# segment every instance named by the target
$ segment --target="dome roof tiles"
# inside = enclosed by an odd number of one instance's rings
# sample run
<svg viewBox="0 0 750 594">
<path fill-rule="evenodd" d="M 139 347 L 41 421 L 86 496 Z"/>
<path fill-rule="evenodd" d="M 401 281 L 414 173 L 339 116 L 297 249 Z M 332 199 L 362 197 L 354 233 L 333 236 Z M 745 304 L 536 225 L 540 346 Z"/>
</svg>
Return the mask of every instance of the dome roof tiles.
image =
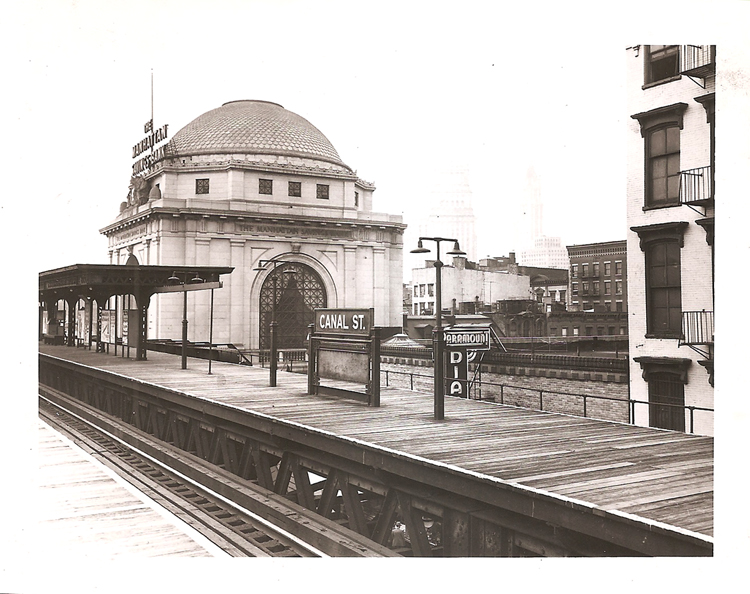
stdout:
<svg viewBox="0 0 750 594">
<path fill-rule="evenodd" d="M 277 104 L 269 102 L 244 100 L 226 103 L 220 107 L 202 114 L 177 132 L 171 141 L 169 151 L 174 156 L 226 153 L 239 153 L 281 155 L 315 159 L 342 166 L 351 171 L 343 162 L 333 146 L 323 133 L 305 119 Z"/>
</svg>

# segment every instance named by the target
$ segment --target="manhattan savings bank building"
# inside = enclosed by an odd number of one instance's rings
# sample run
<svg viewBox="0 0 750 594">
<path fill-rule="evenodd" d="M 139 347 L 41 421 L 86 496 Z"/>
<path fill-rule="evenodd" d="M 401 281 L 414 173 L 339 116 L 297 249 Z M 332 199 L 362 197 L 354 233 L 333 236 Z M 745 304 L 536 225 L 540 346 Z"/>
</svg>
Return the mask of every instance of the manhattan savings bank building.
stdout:
<svg viewBox="0 0 750 594">
<path fill-rule="evenodd" d="M 373 185 L 359 178 L 351 167 L 346 165 L 325 135 L 304 118 L 270 101 L 232 101 L 197 117 L 168 140 L 166 126 L 156 129 L 148 123 L 149 136 L 133 148 L 134 162 L 130 190 L 115 220 L 99 232 L 107 236 L 110 263 L 186 266 L 232 266 L 235 271 L 223 277 L 224 287 L 214 292 L 213 341 L 252 349 L 269 347 L 269 321 L 277 320 L 277 343 L 280 348 L 302 348 L 316 308 L 374 308 L 374 325 L 400 329 L 402 320 L 403 218 L 372 211 Z M 181 338 L 184 294 L 166 293 L 153 296 L 147 317 L 147 336 L 152 339 Z M 209 340 L 209 291 L 194 291 L 188 297 L 189 340 L 197 342 Z"/>
</svg>

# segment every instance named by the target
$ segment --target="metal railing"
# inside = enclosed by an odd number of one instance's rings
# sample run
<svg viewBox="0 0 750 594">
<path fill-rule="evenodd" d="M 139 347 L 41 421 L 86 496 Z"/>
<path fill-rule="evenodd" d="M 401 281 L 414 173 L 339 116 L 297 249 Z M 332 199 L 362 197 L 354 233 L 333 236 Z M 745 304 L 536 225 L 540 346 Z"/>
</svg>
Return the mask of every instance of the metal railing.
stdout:
<svg viewBox="0 0 750 594">
<path fill-rule="evenodd" d="M 485 353 L 482 364 L 525 366 L 568 369 L 614 373 L 627 373 L 628 367 L 627 359 L 619 356 L 613 357 L 603 357 L 523 352 L 510 352 L 490 351 Z M 388 347 L 382 346 L 381 351 L 381 356 L 389 356 L 432 360 L 432 350 L 424 348 Z M 566 341 L 564 337 L 545 337 L 536 339 L 539 345 L 554 343 L 564 348 L 571 341 Z M 600 337 L 587 337 L 590 341 L 608 338 L 600 335 Z M 621 339 L 626 337 L 617 335 L 608 337 L 612 339 Z M 577 336 L 577 343 L 581 340 Z"/>
<path fill-rule="evenodd" d="M 713 344 L 714 340 L 714 311 L 700 310 L 702 311 L 688 311 L 682 312 L 682 334 L 678 344 L 682 345 L 700 345 Z"/>
<path fill-rule="evenodd" d="M 551 400 L 555 398 L 557 402 L 573 399 L 580 401 L 579 416 L 634 424 L 636 403 L 652 406 L 680 408 L 689 412 L 689 432 L 694 434 L 694 419 L 695 411 L 700 411 L 714 413 L 713 409 L 698 406 L 656 403 L 622 398 L 540 389 L 476 379 L 473 383 L 469 392 L 470 399 L 488 401 L 506 405 L 506 399 L 511 398 L 516 402 L 524 398 L 529 402 L 533 399 L 535 407 L 523 406 L 535 410 L 568 414 L 576 414 L 569 401 L 564 410 L 553 406 Z M 390 387 L 391 375 L 408 376 L 408 383 L 410 391 L 420 391 L 429 392 L 433 386 L 433 375 L 393 370 L 380 370 L 385 376 L 385 387 Z M 625 410 L 622 418 L 618 420 L 614 414 L 607 418 L 590 415 L 590 401 L 611 402 L 620 403 Z M 487 392 L 489 387 L 500 388 L 495 395 L 482 397 L 483 387 Z"/>
<path fill-rule="evenodd" d="M 688 204 L 706 201 L 713 198 L 713 185 L 711 167 L 707 166 L 685 170 L 680 172 L 679 190 L 679 196 L 681 204 Z"/>
<path fill-rule="evenodd" d="M 709 45 L 682 45 L 680 48 L 680 72 L 686 74 L 695 73 L 696 76 L 700 76 L 702 72 L 706 71 L 714 62 L 714 55 L 713 46 Z"/>
<path fill-rule="evenodd" d="M 698 411 L 714 413 L 714 409 L 704 407 L 680 404 L 676 404 L 656 402 L 652 402 L 629 399 L 630 407 L 630 418 L 629 423 L 633 424 L 635 417 L 635 408 L 637 404 L 640 404 L 649 406 L 649 417 L 652 422 L 655 416 L 663 419 L 664 413 L 672 409 L 681 409 L 684 411 L 689 411 L 689 433 L 694 434 L 695 416 L 695 411 Z M 651 424 L 652 427 L 672 430 L 686 432 L 684 428 L 684 413 L 683 411 L 682 423 L 681 427 L 655 425 Z M 669 418 L 673 415 L 667 415 Z"/>
</svg>

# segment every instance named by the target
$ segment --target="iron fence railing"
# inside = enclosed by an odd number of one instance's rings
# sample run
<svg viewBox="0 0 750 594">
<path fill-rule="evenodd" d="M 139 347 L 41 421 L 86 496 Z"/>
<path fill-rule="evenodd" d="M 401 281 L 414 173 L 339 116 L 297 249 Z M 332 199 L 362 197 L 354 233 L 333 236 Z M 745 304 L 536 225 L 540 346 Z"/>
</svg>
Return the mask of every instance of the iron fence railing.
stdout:
<svg viewBox="0 0 750 594">
<path fill-rule="evenodd" d="M 626 373 L 628 369 L 627 359 L 622 357 L 603 357 L 540 353 L 488 351 L 483 355 L 482 364 L 525 366 L 556 368 L 614 373 Z M 432 360 L 432 350 L 425 348 L 392 347 L 382 346 L 381 351 L 381 356 L 389 356 Z M 540 346 L 544 343 L 539 339 Z M 566 341 L 557 340 L 562 344 Z M 593 338 L 605 338 L 603 337 L 590 337 Z"/>
<path fill-rule="evenodd" d="M 542 389 L 488 381 L 476 378 L 472 383 L 469 393 L 471 399 L 490 401 L 505 405 L 507 399 L 511 398 L 516 402 L 525 396 L 527 402 L 534 400 L 535 410 L 550 412 L 564 412 L 568 414 L 577 414 L 585 418 L 594 418 L 624 422 L 634 424 L 636 404 L 681 408 L 689 413 L 689 432 L 694 434 L 694 417 L 696 410 L 713 413 L 713 409 L 691 405 L 659 404 L 623 398 Z M 385 369 L 381 369 L 381 375 L 384 375 L 384 387 L 390 387 L 392 376 L 407 376 L 410 391 L 430 392 L 434 387 L 432 374 L 417 373 Z M 591 414 L 591 401 L 599 403 L 610 402 L 621 408 L 622 418 L 612 418 L 618 416 L 616 410 L 606 417 L 597 413 Z M 579 404 L 577 412 L 571 404 L 571 398 Z M 495 388 L 495 394 L 487 395 L 491 388 Z M 560 410 L 561 401 L 564 405 L 566 410 Z M 484 390 L 486 396 L 481 396 Z"/>
<path fill-rule="evenodd" d="M 689 433 L 694 434 L 695 418 L 695 412 L 698 411 L 711 413 L 713 415 L 714 409 L 698 406 L 679 404 L 652 402 L 631 399 L 629 402 L 630 406 L 629 423 L 634 423 L 636 405 L 645 405 L 649 407 L 649 417 L 652 421 L 651 426 L 659 428 L 668 429 L 685 432 L 684 423 L 684 411 L 689 412 Z M 675 418 L 681 418 L 668 412 L 677 410 L 675 409 L 683 409 L 683 414 L 680 425 L 676 427 Z M 671 419 L 671 423 L 662 424 L 658 423 L 654 424 L 655 418 L 663 419 L 667 418 Z"/>
<path fill-rule="evenodd" d="M 679 343 L 681 345 L 702 345 L 713 344 L 714 340 L 714 312 L 703 310 L 701 311 L 688 311 L 682 312 L 682 334 Z"/>
<path fill-rule="evenodd" d="M 683 45 L 680 49 L 680 72 L 688 74 L 697 71 L 710 67 L 714 61 L 714 55 L 713 46 L 709 45 Z"/>
<path fill-rule="evenodd" d="M 713 198 L 713 184 L 711 167 L 709 166 L 685 170 L 680 172 L 679 191 L 680 203 L 687 204 L 703 202 Z"/>
</svg>

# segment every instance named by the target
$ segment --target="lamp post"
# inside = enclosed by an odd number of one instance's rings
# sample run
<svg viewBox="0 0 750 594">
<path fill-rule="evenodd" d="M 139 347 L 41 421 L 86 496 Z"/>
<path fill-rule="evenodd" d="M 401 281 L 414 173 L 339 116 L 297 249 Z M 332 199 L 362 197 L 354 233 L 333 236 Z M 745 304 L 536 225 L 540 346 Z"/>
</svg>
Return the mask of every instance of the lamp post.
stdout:
<svg viewBox="0 0 750 594">
<path fill-rule="evenodd" d="M 184 288 L 188 283 L 193 284 L 201 283 L 205 282 L 204 279 L 200 278 L 196 272 L 194 277 L 188 281 L 186 275 L 182 278 L 178 277 L 175 271 L 172 276 L 168 278 L 168 283 L 171 285 L 182 285 L 183 289 L 183 309 L 182 332 L 181 357 L 181 369 L 187 369 L 187 342 L 188 330 L 187 307 L 187 295 L 188 291 Z"/>
<path fill-rule="evenodd" d="M 276 336 L 277 323 L 276 318 L 277 284 L 278 280 L 276 275 L 273 276 L 273 296 L 269 337 L 270 338 L 269 387 L 276 387 L 277 383 L 277 368 L 278 358 Z M 261 259 L 253 270 L 259 272 L 265 271 L 268 264 L 272 264 L 274 271 L 277 266 L 286 262 L 272 259 L 268 260 Z M 292 269 L 283 270 L 283 274 L 294 274 L 296 271 Z"/>
<path fill-rule="evenodd" d="M 436 325 L 433 331 L 434 384 L 434 420 L 444 420 L 444 401 L 445 385 L 444 368 L 444 335 L 442 325 L 442 300 L 441 269 L 443 265 L 440 259 L 440 243 L 444 241 L 454 242 L 454 248 L 445 254 L 450 255 L 466 255 L 460 248 L 458 240 L 450 238 L 436 237 L 420 237 L 418 241 L 418 247 L 412 250 L 411 253 L 428 253 L 431 249 L 423 247 L 423 241 L 432 241 L 436 243 L 437 258 L 433 264 L 436 270 L 435 291 L 435 307 Z"/>
</svg>

